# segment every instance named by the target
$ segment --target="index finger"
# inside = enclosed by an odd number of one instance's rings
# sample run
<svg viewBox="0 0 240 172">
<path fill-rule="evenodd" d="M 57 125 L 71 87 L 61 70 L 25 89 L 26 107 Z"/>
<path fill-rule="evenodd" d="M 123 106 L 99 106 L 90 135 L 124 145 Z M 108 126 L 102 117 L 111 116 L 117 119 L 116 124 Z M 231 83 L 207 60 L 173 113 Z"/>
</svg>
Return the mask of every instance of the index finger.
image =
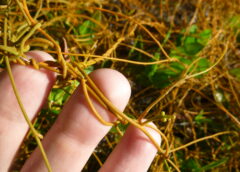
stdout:
<svg viewBox="0 0 240 172">
<path fill-rule="evenodd" d="M 14 94 L 7 72 L 3 71 L 0 75 L 0 93 L 1 97 L 0 102 L 0 171 L 7 171 L 10 165 L 12 160 L 16 153 L 28 129 L 28 125 L 25 121 Z M 43 104 L 55 80 L 55 76 L 54 73 L 43 69 L 39 70 L 36 70 L 30 67 L 23 66 L 19 65 L 12 65 L 12 71 L 19 94 L 26 111 L 30 119 L 33 119 Z M 28 56 L 38 61 L 52 60 L 52 57 L 48 54 L 43 52 L 37 51 L 33 51 L 26 54 Z"/>
</svg>

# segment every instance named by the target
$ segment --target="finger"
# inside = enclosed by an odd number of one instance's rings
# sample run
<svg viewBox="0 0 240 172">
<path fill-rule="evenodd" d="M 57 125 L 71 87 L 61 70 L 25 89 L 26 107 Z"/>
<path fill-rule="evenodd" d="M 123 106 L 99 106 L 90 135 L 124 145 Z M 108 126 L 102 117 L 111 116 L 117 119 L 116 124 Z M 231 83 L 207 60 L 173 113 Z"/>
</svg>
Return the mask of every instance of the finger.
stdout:
<svg viewBox="0 0 240 172">
<path fill-rule="evenodd" d="M 62 172 L 68 171 L 75 172 L 79 172 L 83 167 L 99 142 L 106 134 L 110 128 L 109 126 L 105 126 L 98 121 L 92 113 L 83 95 L 82 91 L 79 87 L 71 97 L 63 109 L 63 110 L 58 119 L 52 128 L 47 134 L 43 142 L 44 147 L 52 167 L 53 171 Z M 129 100 L 130 94 L 130 87 L 126 78 L 118 72 L 110 69 L 100 69 L 91 73 L 91 78 L 110 101 L 121 110 L 123 110 Z M 40 172 L 47 171 L 40 154 L 39 150 L 37 149 L 23 167 L 22 171 L 32 171 L 33 167 L 35 172 Z M 112 121 L 114 118 L 112 114 L 106 110 L 98 103 L 93 99 L 94 106 L 106 121 Z"/>
<path fill-rule="evenodd" d="M 0 102 L 0 171 L 7 171 L 14 156 L 22 141 L 22 140 L 28 129 L 27 123 L 25 121 L 14 94 L 8 75 L 6 71 L 5 71 L 0 74 L 0 93 L 1 97 Z M 53 73 L 45 70 L 36 70 L 30 67 L 23 66 L 19 65 L 12 65 L 12 70 L 14 79 L 23 104 L 28 115 L 31 120 L 34 117 L 41 107 L 48 94 L 53 83 L 55 78 Z M 47 60 L 51 60 L 53 58 L 48 54 L 43 52 L 37 51 L 33 51 L 28 53 L 27 52 L 27 56 L 34 58 L 39 61 Z"/>
<path fill-rule="evenodd" d="M 100 170 L 100 172 L 109 172 L 107 171 L 116 172 L 132 172 L 134 171 L 139 172 L 143 172 L 147 171 L 156 154 L 157 150 L 156 148 L 145 134 L 134 126 L 130 126 L 127 130 L 125 134 L 120 142 L 113 151 L 108 158 Z M 155 140 L 160 146 L 161 140 L 160 135 L 155 131 L 152 129 L 146 127 L 147 130 Z"/>
</svg>

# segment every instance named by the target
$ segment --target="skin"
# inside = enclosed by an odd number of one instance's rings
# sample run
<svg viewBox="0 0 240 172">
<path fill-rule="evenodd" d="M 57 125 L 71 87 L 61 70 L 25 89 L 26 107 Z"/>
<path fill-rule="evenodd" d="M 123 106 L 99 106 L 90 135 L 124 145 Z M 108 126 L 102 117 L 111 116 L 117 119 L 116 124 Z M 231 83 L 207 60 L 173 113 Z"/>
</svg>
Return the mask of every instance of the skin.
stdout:
<svg viewBox="0 0 240 172">
<path fill-rule="evenodd" d="M 81 171 L 87 161 L 97 145 L 110 129 L 110 127 L 102 125 L 95 117 L 92 113 L 83 95 L 81 87 L 78 87 L 65 105 L 59 117 L 43 139 L 43 145 L 52 168 L 54 172 L 67 172 L 65 171 L 77 172 Z M 0 94 L 1 96 L 0 103 L 0 172 L 8 171 L 12 161 L 28 129 L 28 127 L 22 115 L 14 94 L 6 71 L 0 72 Z M 100 170 L 102 172 L 122 172 L 135 171 L 142 172 L 147 171 L 157 151 L 155 147 L 147 137 L 138 129 L 130 125 L 129 127 L 118 145 L 117 145 Z M 33 119 L 42 107 L 54 83 L 56 76 L 54 73 L 43 69 L 38 70 L 28 67 L 17 65 L 12 65 L 12 70 L 18 90 L 24 106 L 30 119 Z M 126 78 L 120 73 L 111 69 L 99 69 L 89 74 L 92 79 L 108 99 L 119 109 L 123 111 L 129 100 L 131 91 L 130 86 Z M 37 148 L 23 166 L 21 172 L 29 172 L 33 170 L 36 172 L 42 172 L 47 171 L 40 152 Z M 54 60 L 49 54 L 39 51 L 27 52 L 27 56 L 34 58 L 38 61 Z M 106 110 L 96 101 L 92 99 L 95 107 L 105 120 L 110 121 L 116 120 L 114 116 Z M 146 128 L 160 145 L 161 138 L 153 129 Z"/>
</svg>

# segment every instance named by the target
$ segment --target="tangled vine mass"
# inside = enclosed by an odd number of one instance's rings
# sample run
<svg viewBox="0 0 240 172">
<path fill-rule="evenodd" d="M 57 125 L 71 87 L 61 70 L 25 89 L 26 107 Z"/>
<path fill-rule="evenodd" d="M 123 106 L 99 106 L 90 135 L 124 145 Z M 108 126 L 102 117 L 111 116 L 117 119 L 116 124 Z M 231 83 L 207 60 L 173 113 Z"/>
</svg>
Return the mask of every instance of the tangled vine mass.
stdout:
<svg viewBox="0 0 240 172">
<path fill-rule="evenodd" d="M 13 171 L 19 169 L 37 145 L 41 150 L 46 166 L 51 169 L 41 141 L 45 134 L 52 125 L 60 112 L 64 104 L 77 86 L 81 85 L 87 101 L 97 119 L 104 125 L 112 126 L 110 133 L 103 139 L 82 171 L 94 171 L 98 169 L 120 139 L 129 124 L 134 125 L 147 135 L 158 150 L 157 154 L 149 170 L 154 171 L 204 171 L 208 170 L 239 171 L 240 147 L 240 97 L 240 2 L 236 0 L 231 1 L 223 0 L 198 0 L 194 1 L 186 0 L 151 0 L 147 1 L 135 0 L 91 0 L 87 1 L 63 0 L 7 0 L 0 3 L 0 70 L 7 70 L 17 99 L 30 130 L 26 136 L 19 152 L 12 167 Z M 57 73 L 57 80 L 48 98 L 47 107 L 44 107 L 34 121 L 29 120 L 22 104 L 10 69 L 13 64 L 31 66 L 37 70 L 44 68 Z M 112 68 L 121 72 L 127 77 L 131 84 L 133 93 L 129 103 L 123 114 L 105 97 L 92 80 L 88 77 L 88 73 L 99 68 Z M 112 123 L 105 121 L 97 111 L 91 101 L 90 96 L 94 97 L 99 103 L 117 117 L 117 121 Z M 44 51 L 52 55 L 55 60 L 40 62 L 26 57 L 25 53 L 36 49 Z M 158 145 L 145 128 L 150 127 L 157 131 L 162 138 L 162 145 Z M 158 128 L 152 127 L 148 122 L 153 122 Z"/>
</svg>

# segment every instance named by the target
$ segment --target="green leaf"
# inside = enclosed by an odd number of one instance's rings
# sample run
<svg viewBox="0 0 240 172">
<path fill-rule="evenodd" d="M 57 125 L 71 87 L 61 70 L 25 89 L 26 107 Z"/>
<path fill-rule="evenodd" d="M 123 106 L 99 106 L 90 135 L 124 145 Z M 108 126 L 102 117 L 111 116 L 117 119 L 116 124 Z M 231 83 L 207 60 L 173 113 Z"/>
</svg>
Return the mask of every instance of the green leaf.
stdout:
<svg viewBox="0 0 240 172">
<path fill-rule="evenodd" d="M 155 52 L 154 55 L 154 56 L 158 61 L 160 58 L 160 53 L 159 52 Z"/>
<path fill-rule="evenodd" d="M 198 62 L 198 68 L 199 72 L 205 70 L 209 67 L 209 63 L 208 59 L 204 58 L 201 58 Z"/>
<path fill-rule="evenodd" d="M 141 53 L 137 51 L 133 48 L 131 48 L 128 54 L 129 57 L 134 59 L 135 60 L 142 60 L 142 53 Z M 142 40 L 142 38 L 143 40 L 142 35 L 138 35 L 137 37 L 132 44 L 133 44 L 133 47 L 140 48 L 140 49 L 144 49 L 144 44 Z M 134 55 L 136 55 L 136 56 L 135 58 Z M 136 51 L 136 54 L 135 53 Z"/>
<path fill-rule="evenodd" d="M 5 64 L 0 64 L 0 68 L 5 68 Z"/>
<path fill-rule="evenodd" d="M 133 48 L 131 48 L 128 54 L 128 56 L 132 56 L 132 55 L 135 51 L 135 49 Z M 133 46 L 133 47 L 137 47 L 139 40 L 137 39 L 135 41 L 134 39 Z M 141 40 L 141 37 L 142 36 L 138 36 L 136 37 L 139 38 L 140 37 Z"/>
<path fill-rule="evenodd" d="M 175 75 L 175 73 L 180 74 L 185 68 L 183 65 L 177 62 L 172 62 L 170 65 L 170 67 L 174 70 L 172 71 Z"/>
<path fill-rule="evenodd" d="M 96 29 L 96 24 L 93 22 L 89 20 L 87 20 L 83 22 L 84 23 L 80 25 L 78 29 L 79 30 L 79 34 L 82 35 L 90 34 L 94 33 L 94 29 Z M 94 13 L 92 17 L 93 18 L 98 21 L 102 20 L 101 19 L 101 12 L 98 11 Z"/>
<path fill-rule="evenodd" d="M 189 30 L 189 31 L 191 34 L 196 33 L 198 28 L 197 25 L 192 25 Z"/>
<path fill-rule="evenodd" d="M 231 75 L 235 76 L 239 81 L 240 79 L 240 68 L 236 68 L 232 69 L 229 71 Z"/>
<path fill-rule="evenodd" d="M 213 169 L 220 166 L 224 164 L 228 161 L 228 158 L 222 158 L 222 159 L 212 162 L 209 164 L 202 167 L 198 170 L 196 171 L 199 172 L 200 172 Z"/>
<path fill-rule="evenodd" d="M 48 20 L 53 19 L 55 16 L 53 12 L 49 12 L 45 15 L 48 17 Z"/>
<path fill-rule="evenodd" d="M 195 65 L 192 66 L 189 70 L 189 72 L 193 73 L 191 74 L 202 72 L 209 68 L 210 64 L 209 60 L 205 58 L 202 58 L 198 60 L 195 64 Z M 201 78 L 203 75 L 207 73 L 207 72 L 200 75 L 197 75 L 196 78 Z M 193 58 L 192 62 L 196 59 L 194 58 Z"/>
<path fill-rule="evenodd" d="M 88 20 L 84 22 L 82 22 L 84 23 L 80 25 L 78 31 L 79 29 L 79 34 L 82 35 L 90 34 L 94 32 L 93 31 L 94 23 L 92 21 Z"/>
<path fill-rule="evenodd" d="M 84 69 L 84 70 L 87 74 L 91 73 L 94 69 L 94 67 L 92 66 L 90 66 Z"/>
<path fill-rule="evenodd" d="M 158 68 L 159 68 L 157 64 L 153 65 L 151 65 L 146 67 L 145 70 L 146 75 L 150 78 L 157 72 Z"/>
<path fill-rule="evenodd" d="M 231 17 L 229 21 L 229 26 L 234 29 L 235 29 L 235 30 L 240 28 L 240 16 L 238 15 Z"/>
<path fill-rule="evenodd" d="M 200 33 L 199 33 L 198 37 L 197 42 L 203 45 L 206 45 L 207 43 L 210 39 L 212 35 L 212 31 L 209 29 L 207 29 L 205 30 Z"/>
<path fill-rule="evenodd" d="M 80 26 L 79 24 L 78 31 L 79 35 L 83 36 L 84 39 L 86 39 L 88 40 L 84 42 L 86 43 L 91 44 L 93 43 L 94 34 L 96 29 L 97 29 L 97 25 L 93 22 L 91 20 L 88 20 L 84 21 Z M 96 19 L 94 20 L 100 21 L 101 19 L 101 13 L 102 12 L 98 11 L 96 12 L 92 15 L 92 18 Z"/>
<path fill-rule="evenodd" d="M 164 45 L 170 38 L 172 31 L 171 27 L 170 29 L 167 33 L 162 44 Z"/>
<path fill-rule="evenodd" d="M 159 67 L 157 64 L 155 64 L 153 65 L 147 66 L 145 69 L 145 71 L 146 75 L 150 78 L 156 73 Z M 154 56 L 155 56 L 155 58 L 159 60 L 160 58 L 160 53 L 158 52 L 156 52 Z"/>
<path fill-rule="evenodd" d="M 164 88 L 168 86 L 178 78 L 179 75 L 180 74 L 175 72 L 170 69 L 159 69 L 150 79 L 150 80 L 154 86 L 156 86 L 158 88 Z"/>
<path fill-rule="evenodd" d="M 48 99 L 48 101 L 52 102 L 56 105 L 61 105 L 59 106 L 63 105 L 63 104 L 68 98 L 73 91 L 79 84 L 80 83 L 76 80 L 72 80 L 70 85 L 63 88 L 53 88 L 50 93 Z"/>
<path fill-rule="evenodd" d="M 152 84 L 158 88 L 164 88 L 168 86 L 178 78 L 185 69 L 184 65 L 178 62 L 173 62 L 168 65 L 170 66 L 165 66 L 153 65 L 148 67 L 147 66 L 145 71 L 147 74 L 148 78 L 151 82 Z M 178 56 L 174 55 L 176 56 L 172 56 L 172 58 L 176 58 L 182 62 L 186 64 L 190 64 L 191 62 L 191 60 Z"/>
<path fill-rule="evenodd" d="M 65 97 L 65 92 L 61 89 L 57 88 L 59 89 L 53 89 L 50 94 L 49 99 L 51 101 L 55 103 L 55 104 L 62 105 L 63 103 L 63 101 Z"/>
<path fill-rule="evenodd" d="M 203 49 L 204 46 L 202 44 L 198 43 L 197 38 L 190 36 L 188 36 L 184 41 L 184 49 L 186 53 L 186 54 L 190 55 L 194 55 L 196 54 Z"/>
<path fill-rule="evenodd" d="M 125 124 L 119 123 L 117 126 L 119 127 L 120 131 L 124 133 L 129 125 L 131 124 L 127 123 L 129 124 Z M 115 126 L 113 126 L 110 131 L 110 132 L 117 133 L 118 133 L 118 132 Z M 136 119 L 136 117 L 130 114 L 126 114 L 127 116 L 133 119 Z"/>
<path fill-rule="evenodd" d="M 54 109 L 50 109 L 50 112 L 55 115 L 61 114 L 59 113 L 62 111 Z"/>
<path fill-rule="evenodd" d="M 180 56 L 173 56 L 183 63 L 187 65 L 190 65 L 192 63 L 192 59 L 188 59 Z M 180 65 L 182 65 L 181 63 Z"/>
<path fill-rule="evenodd" d="M 196 54 L 203 49 L 203 48 L 207 43 L 211 37 L 212 35 L 212 31 L 209 29 L 203 30 L 203 31 L 199 33 L 198 31 L 198 27 L 196 25 L 192 25 L 189 30 L 188 36 L 187 34 L 185 37 L 185 34 L 179 34 L 179 38 L 177 40 L 177 47 L 180 54 L 177 55 L 184 54 L 190 56 L 192 56 Z M 182 33 L 186 32 L 186 30 L 183 30 Z"/>
<path fill-rule="evenodd" d="M 200 167 L 200 165 L 196 159 L 190 158 L 184 161 L 183 162 L 181 166 L 182 166 L 181 171 L 185 171 L 192 172 L 198 171 Z"/>
<path fill-rule="evenodd" d="M 208 123 L 212 122 L 212 120 L 207 118 L 208 117 L 204 116 L 204 112 L 202 109 L 199 114 L 195 116 L 194 120 L 196 123 L 196 124 L 200 125 L 204 123 Z"/>
<path fill-rule="evenodd" d="M 197 64 L 196 73 L 204 71 L 209 68 L 210 64 L 208 60 L 209 59 L 203 58 L 199 60 Z"/>
</svg>

